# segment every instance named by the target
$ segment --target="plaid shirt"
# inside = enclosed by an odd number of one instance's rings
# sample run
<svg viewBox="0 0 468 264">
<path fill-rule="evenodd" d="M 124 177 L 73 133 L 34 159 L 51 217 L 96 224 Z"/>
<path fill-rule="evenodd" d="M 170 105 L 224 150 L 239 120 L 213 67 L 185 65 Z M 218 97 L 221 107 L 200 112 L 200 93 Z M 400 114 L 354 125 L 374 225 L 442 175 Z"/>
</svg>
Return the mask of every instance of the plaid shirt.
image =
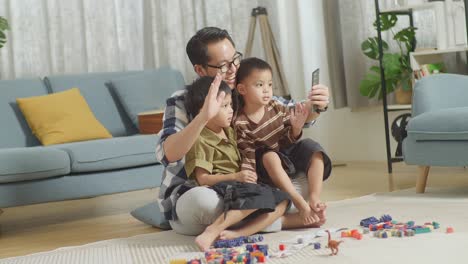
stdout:
<svg viewBox="0 0 468 264">
<path fill-rule="evenodd" d="M 174 93 L 166 102 L 166 106 L 163 121 L 163 128 L 159 133 L 159 140 L 156 146 L 156 157 L 165 167 L 162 177 L 162 182 L 160 188 L 159 196 L 157 200 L 161 211 L 167 220 L 176 220 L 177 216 L 175 211 L 177 199 L 181 195 L 177 193 L 182 186 L 194 186 L 194 183 L 188 179 L 184 168 L 185 162 L 185 158 L 169 163 L 166 157 L 163 144 L 169 136 L 178 132 L 185 128 L 191 120 L 186 111 L 184 104 L 184 100 L 185 90 L 181 90 Z M 273 99 L 285 105 L 292 105 L 296 102 L 292 100 L 287 100 L 281 97 L 273 97 Z M 315 124 L 315 120 L 310 123 L 306 123 L 305 127 Z"/>
</svg>

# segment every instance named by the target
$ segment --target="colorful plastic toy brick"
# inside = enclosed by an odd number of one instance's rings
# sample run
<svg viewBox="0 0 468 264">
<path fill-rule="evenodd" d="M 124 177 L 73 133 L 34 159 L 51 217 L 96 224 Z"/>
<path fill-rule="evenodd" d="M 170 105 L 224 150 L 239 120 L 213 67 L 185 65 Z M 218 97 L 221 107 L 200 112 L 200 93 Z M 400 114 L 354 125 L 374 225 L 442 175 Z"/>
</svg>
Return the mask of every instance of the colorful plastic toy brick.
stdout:
<svg viewBox="0 0 468 264">
<path fill-rule="evenodd" d="M 434 226 L 431 224 L 426 224 L 423 226 L 430 229 L 430 231 L 432 231 L 434 230 Z"/>
<path fill-rule="evenodd" d="M 231 263 L 235 264 L 240 263 L 255 264 L 265 260 L 268 252 L 268 245 L 256 245 L 255 243 L 255 248 L 258 248 L 258 250 L 254 249 L 254 245 L 248 245 L 240 247 L 232 248 L 221 248 L 211 249 L 205 252 L 206 263 L 211 264 L 224 264 Z M 248 251 L 253 249 L 253 252 Z M 186 263 L 191 263 L 189 262 L 183 262 Z"/>
<path fill-rule="evenodd" d="M 409 236 L 410 237 L 415 235 L 415 231 L 411 229 L 409 229 L 405 231 L 405 236 Z"/>
<path fill-rule="evenodd" d="M 314 243 L 314 249 L 320 249 L 321 248 L 321 244 L 319 242 L 315 242 L 317 243 Z"/>
<path fill-rule="evenodd" d="M 416 227 L 418 228 L 414 228 L 414 230 L 415 234 L 430 233 L 431 231 L 431 229 L 427 227 Z"/>
<path fill-rule="evenodd" d="M 360 226 L 367 227 L 369 227 L 369 225 L 374 225 L 380 222 L 379 221 L 379 220 L 374 217 L 370 217 L 366 218 L 360 221 Z"/>
<path fill-rule="evenodd" d="M 286 250 L 285 249 L 285 245 L 284 244 L 280 244 L 279 246 L 279 250 L 282 251 Z"/>
<path fill-rule="evenodd" d="M 349 231 L 343 231 L 342 230 L 341 235 L 342 239 L 344 237 L 350 237 L 351 235 L 351 231 L 347 230 Z"/>
<path fill-rule="evenodd" d="M 392 221 L 392 217 L 390 215 L 386 214 L 382 215 L 380 218 L 380 222 L 388 222 Z"/>
<path fill-rule="evenodd" d="M 243 245 L 246 243 L 254 243 L 263 241 L 263 236 L 261 235 L 254 235 L 246 237 L 244 236 L 238 238 L 227 240 L 219 240 L 215 241 L 214 246 L 216 248 L 227 248 L 238 247 Z"/>
<path fill-rule="evenodd" d="M 298 244 L 303 244 L 304 242 L 304 238 L 302 236 L 298 236 L 297 241 Z"/>
<path fill-rule="evenodd" d="M 265 256 L 268 256 L 268 245 L 257 245 L 258 251 L 262 252 Z"/>
<path fill-rule="evenodd" d="M 364 227 L 362 230 L 363 235 L 364 234 L 368 234 L 370 231 L 368 227 Z"/>
<path fill-rule="evenodd" d="M 455 230 L 451 227 L 447 227 L 446 232 L 447 233 L 453 233 L 454 231 Z"/>
</svg>

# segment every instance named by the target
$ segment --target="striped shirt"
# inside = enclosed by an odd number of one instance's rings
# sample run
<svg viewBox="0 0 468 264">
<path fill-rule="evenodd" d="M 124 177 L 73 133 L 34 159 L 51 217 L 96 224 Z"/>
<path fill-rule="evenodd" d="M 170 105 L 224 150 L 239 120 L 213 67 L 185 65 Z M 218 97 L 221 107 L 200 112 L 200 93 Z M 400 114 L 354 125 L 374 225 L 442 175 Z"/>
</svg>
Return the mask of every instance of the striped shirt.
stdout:
<svg viewBox="0 0 468 264">
<path fill-rule="evenodd" d="M 251 121 L 246 114 L 241 111 L 235 120 L 234 125 L 238 140 L 238 147 L 242 157 L 241 170 L 245 170 L 256 171 L 255 153 L 256 149 L 266 149 L 276 151 L 288 147 L 292 144 L 295 143 L 302 134 L 298 138 L 294 138 L 290 118 L 290 113 L 287 106 L 283 105 L 272 99 L 269 104 L 265 106 L 265 113 L 258 123 Z"/>
<path fill-rule="evenodd" d="M 191 119 L 188 115 L 184 105 L 184 100 L 185 90 L 181 90 L 174 93 L 166 102 L 166 106 L 163 121 L 163 128 L 159 134 L 159 139 L 156 146 L 156 157 L 165 167 L 159 192 L 159 196 L 157 200 L 160 210 L 168 220 L 176 220 L 177 216 L 175 212 L 176 203 L 179 196 L 178 192 L 181 187 L 185 185 L 193 186 L 196 185 L 193 181 L 188 179 L 186 173 L 184 166 L 185 164 L 185 158 L 169 163 L 165 154 L 164 145 L 165 140 L 170 136 L 182 130 L 187 126 Z M 294 101 L 290 101 L 280 97 L 275 97 L 273 98 L 283 105 L 294 104 Z M 308 126 L 315 123 L 315 120 L 305 125 Z"/>
</svg>

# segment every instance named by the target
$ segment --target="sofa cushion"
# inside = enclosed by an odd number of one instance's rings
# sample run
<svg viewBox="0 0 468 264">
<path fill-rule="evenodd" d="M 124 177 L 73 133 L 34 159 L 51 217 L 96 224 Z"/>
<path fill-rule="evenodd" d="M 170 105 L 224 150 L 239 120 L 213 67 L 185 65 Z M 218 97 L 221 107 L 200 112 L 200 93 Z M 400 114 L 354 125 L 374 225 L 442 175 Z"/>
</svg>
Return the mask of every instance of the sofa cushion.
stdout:
<svg viewBox="0 0 468 264">
<path fill-rule="evenodd" d="M 167 230 L 167 229 L 171 229 L 171 228 L 168 221 L 161 212 L 157 203 L 156 202 L 152 202 L 136 209 L 131 212 L 131 215 L 142 222 L 152 226 Z"/>
<path fill-rule="evenodd" d="M 43 145 L 48 145 L 96 139 L 108 138 L 113 137 L 102 124 L 96 119 L 85 100 L 81 95 L 79 89 L 75 88 L 66 91 L 47 95 L 17 99 L 18 104 L 35 136 L 40 140 Z"/>
<path fill-rule="evenodd" d="M 55 147 L 66 151 L 70 156 L 72 173 L 91 172 L 133 167 L 157 163 L 155 153 L 156 143 L 158 139 L 158 135 L 135 135 L 137 136 L 119 137 L 110 139 L 106 139 L 72 143 L 67 144 L 55 145 Z"/>
<path fill-rule="evenodd" d="M 167 67 L 155 70 L 147 71 L 128 76 L 120 77 L 112 80 L 109 84 L 115 91 L 126 112 L 136 127 L 138 127 L 138 113 L 164 108 L 166 100 L 170 97 L 173 92 L 184 88 L 184 80 L 180 72 Z"/>
<path fill-rule="evenodd" d="M 42 147 L 25 147 L 23 148 L 14 148 L 0 149 L 0 183 L 19 182 L 21 181 L 43 179 L 58 176 L 66 175 L 70 173 L 70 164 L 69 155 L 64 151 L 57 149 Z"/>
<path fill-rule="evenodd" d="M 16 98 L 34 96 L 45 95 L 48 93 L 45 85 L 38 77 L 33 79 L 1 80 L 0 81 L 0 148 L 12 148 L 41 145 L 40 143 L 32 133 L 27 123 L 17 105 Z"/>
<path fill-rule="evenodd" d="M 114 136 L 123 136 L 137 134 L 137 130 L 128 117 L 116 97 L 105 84 L 107 82 L 112 78 L 135 74 L 135 72 L 114 72 L 112 73 L 89 73 L 77 75 L 67 75 L 49 76 L 44 78 L 44 81 L 52 92 L 60 92 L 75 87 L 80 88 L 81 93 L 86 100 L 96 117 L 109 131 Z"/>
<path fill-rule="evenodd" d="M 468 107 L 459 107 L 427 112 L 412 118 L 408 124 L 408 135 L 411 135 L 417 141 L 442 140 L 468 140 Z"/>
</svg>

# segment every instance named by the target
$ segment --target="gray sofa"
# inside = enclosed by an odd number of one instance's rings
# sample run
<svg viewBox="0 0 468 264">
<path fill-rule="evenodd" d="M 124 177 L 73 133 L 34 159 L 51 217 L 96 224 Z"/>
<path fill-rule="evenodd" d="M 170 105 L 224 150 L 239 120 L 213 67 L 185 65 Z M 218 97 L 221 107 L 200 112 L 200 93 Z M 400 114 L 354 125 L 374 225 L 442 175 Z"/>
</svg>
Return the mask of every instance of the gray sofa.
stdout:
<svg viewBox="0 0 468 264">
<path fill-rule="evenodd" d="M 461 167 L 468 166 L 468 76 L 451 74 L 439 74 L 426 77 L 418 81 L 413 91 L 412 113 L 412 117 L 407 126 L 407 136 L 403 143 L 403 153 L 405 162 L 410 165 L 420 165 L 420 173 L 417 180 L 416 188 L 416 192 L 424 194 L 430 167 L 433 166 L 441 166 L 446 167 L 457 166 Z"/>
<path fill-rule="evenodd" d="M 135 107 L 145 110 L 163 107 L 166 99 L 173 91 L 183 88 L 184 81 L 179 71 L 163 69 L 133 72 L 98 73 L 75 75 L 49 76 L 43 79 L 35 78 L 34 79 L 0 80 L 0 208 L 91 197 L 108 194 L 155 187 L 160 185 L 163 167 L 156 160 L 154 152 L 158 135 L 140 135 L 135 123 L 131 119 L 124 103 L 113 85 L 114 80 L 124 80 L 131 77 L 122 91 L 128 91 L 127 95 L 136 95 L 146 91 L 136 84 L 149 85 L 161 95 L 153 98 L 143 94 L 139 95 L 147 98 L 146 105 L 129 105 L 135 112 Z M 104 125 L 114 137 L 110 139 L 96 140 L 55 145 L 43 147 L 32 133 L 16 103 L 15 99 L 49 94 L 66 90 L 77 86 L 98 120 Z M 129 87 L 132 83 L 135 83 L 134 87 Z"/>
</svg>

